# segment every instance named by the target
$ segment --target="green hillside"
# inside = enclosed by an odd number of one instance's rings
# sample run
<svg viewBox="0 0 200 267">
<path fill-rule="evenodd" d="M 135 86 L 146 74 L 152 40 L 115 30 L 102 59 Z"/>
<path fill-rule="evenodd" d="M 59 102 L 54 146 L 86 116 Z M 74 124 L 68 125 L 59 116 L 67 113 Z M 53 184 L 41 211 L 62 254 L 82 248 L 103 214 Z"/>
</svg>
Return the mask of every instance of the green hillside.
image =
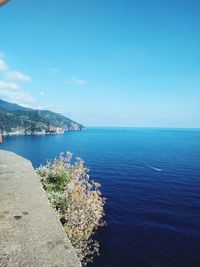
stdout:
<svg viewBox="0 0 200 267">
<path fill-rule="evenodd" d="M 36 110 L 22 107 L 16 104 L 11 103 L 1 100 L 0 101 L 0 130 L 4 135 L 9 134 L 50 134 L 63 133 L 64 131 L 81 130 L 85 130 L 84 126 L 80 124 L 75 122 L 68 118 L 60 114 L 56 113 L 46 110 Z"/>
</svg>

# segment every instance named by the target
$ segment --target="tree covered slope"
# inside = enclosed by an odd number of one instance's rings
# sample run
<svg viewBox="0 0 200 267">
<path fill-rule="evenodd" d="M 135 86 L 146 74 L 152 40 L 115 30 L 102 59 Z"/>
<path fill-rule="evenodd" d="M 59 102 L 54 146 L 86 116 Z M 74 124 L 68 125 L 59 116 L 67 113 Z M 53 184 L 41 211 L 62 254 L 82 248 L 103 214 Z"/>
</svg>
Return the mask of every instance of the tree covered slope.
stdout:
<svg viewBox="0 0 200 267">
<path fill-rule="evenodd" d="M 68 118 L 60 114 L 56 113 L 46 110 L 36 110 L 19 106 L 19 105 L 0 100 L 0 130 L 4 135 L 9 134 L 50 134 L 63 133 L 64 131 L 77 130 L 83 130 L 84 126 L 80 124 L 75 122 Z"/>
</svg>

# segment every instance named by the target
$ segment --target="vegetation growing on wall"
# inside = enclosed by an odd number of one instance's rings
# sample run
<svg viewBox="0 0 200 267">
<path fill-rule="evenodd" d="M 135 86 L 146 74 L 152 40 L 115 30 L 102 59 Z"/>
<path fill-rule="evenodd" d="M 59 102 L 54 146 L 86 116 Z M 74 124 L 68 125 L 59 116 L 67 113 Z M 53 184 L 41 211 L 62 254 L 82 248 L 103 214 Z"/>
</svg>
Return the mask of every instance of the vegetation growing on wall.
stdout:
<svg viewBox="0 0 200 267">
<path fill-rule="evenodd" d="M 92 261 L 95 255 L 98 255 L 99 249 L 99 245 L 98 241 L 93 239 L 93 237 L 97 229 L 105 225 L 105 221 L 103 220 L 105 199 L 103 198 L 99 189 L 100 184 L 90 179 L 88 172 L 90 171 L 85 167 L 82 159 L 77 158 L 75 163 L 72 163 L 72 154 L 68 152 L 66 155 L 60 154 L 59 158 L 49 162 L 44 166 L 40 166 L 36 171 L 44 187 L 53 206 L 59 215 L 61 221 L 68 236 L 77 252 L 78 256 L 84 265 Z"/>
</svg>

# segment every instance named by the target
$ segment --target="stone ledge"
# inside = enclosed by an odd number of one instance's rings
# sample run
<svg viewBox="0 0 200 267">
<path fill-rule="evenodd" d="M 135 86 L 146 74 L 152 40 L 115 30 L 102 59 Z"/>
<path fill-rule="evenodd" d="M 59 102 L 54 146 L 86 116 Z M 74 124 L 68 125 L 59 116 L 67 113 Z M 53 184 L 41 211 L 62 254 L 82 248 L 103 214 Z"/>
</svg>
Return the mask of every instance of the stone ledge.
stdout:
<svg viewBox="0 0 200 267">
<path fill-rule="evenodd" d="M 12 267 L 16 266 L 21 267 L 25 266 L 38 267 L 80 267 L 81 265 L 75 251 L 65 233 L 63 228 L 44 191 L 41 184 L 36 175 L 32 166 L 31 162 L 11 152 L 0 150 L 0 267 Z"/>
</svg>

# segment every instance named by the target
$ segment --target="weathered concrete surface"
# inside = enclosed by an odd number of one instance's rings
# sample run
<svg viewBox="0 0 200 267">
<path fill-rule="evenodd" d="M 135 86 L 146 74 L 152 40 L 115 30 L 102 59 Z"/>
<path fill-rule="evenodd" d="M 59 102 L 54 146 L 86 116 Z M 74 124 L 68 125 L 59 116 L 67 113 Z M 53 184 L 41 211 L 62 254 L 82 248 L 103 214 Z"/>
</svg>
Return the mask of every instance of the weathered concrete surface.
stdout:
<svg viewBox="0 0 200 267">
<path fill-rule="evenodd" d="M 46 195 L 34 171 L 31 162 L 13 153 L 0 150 L 0 266 L 11 267 L 19 266 L 20 267 L 26 266 L 43 267 L 80 267 L 81 265 L 71 244 L 64 232 L 63 228 L 50 204 Z"/>
</svg>

